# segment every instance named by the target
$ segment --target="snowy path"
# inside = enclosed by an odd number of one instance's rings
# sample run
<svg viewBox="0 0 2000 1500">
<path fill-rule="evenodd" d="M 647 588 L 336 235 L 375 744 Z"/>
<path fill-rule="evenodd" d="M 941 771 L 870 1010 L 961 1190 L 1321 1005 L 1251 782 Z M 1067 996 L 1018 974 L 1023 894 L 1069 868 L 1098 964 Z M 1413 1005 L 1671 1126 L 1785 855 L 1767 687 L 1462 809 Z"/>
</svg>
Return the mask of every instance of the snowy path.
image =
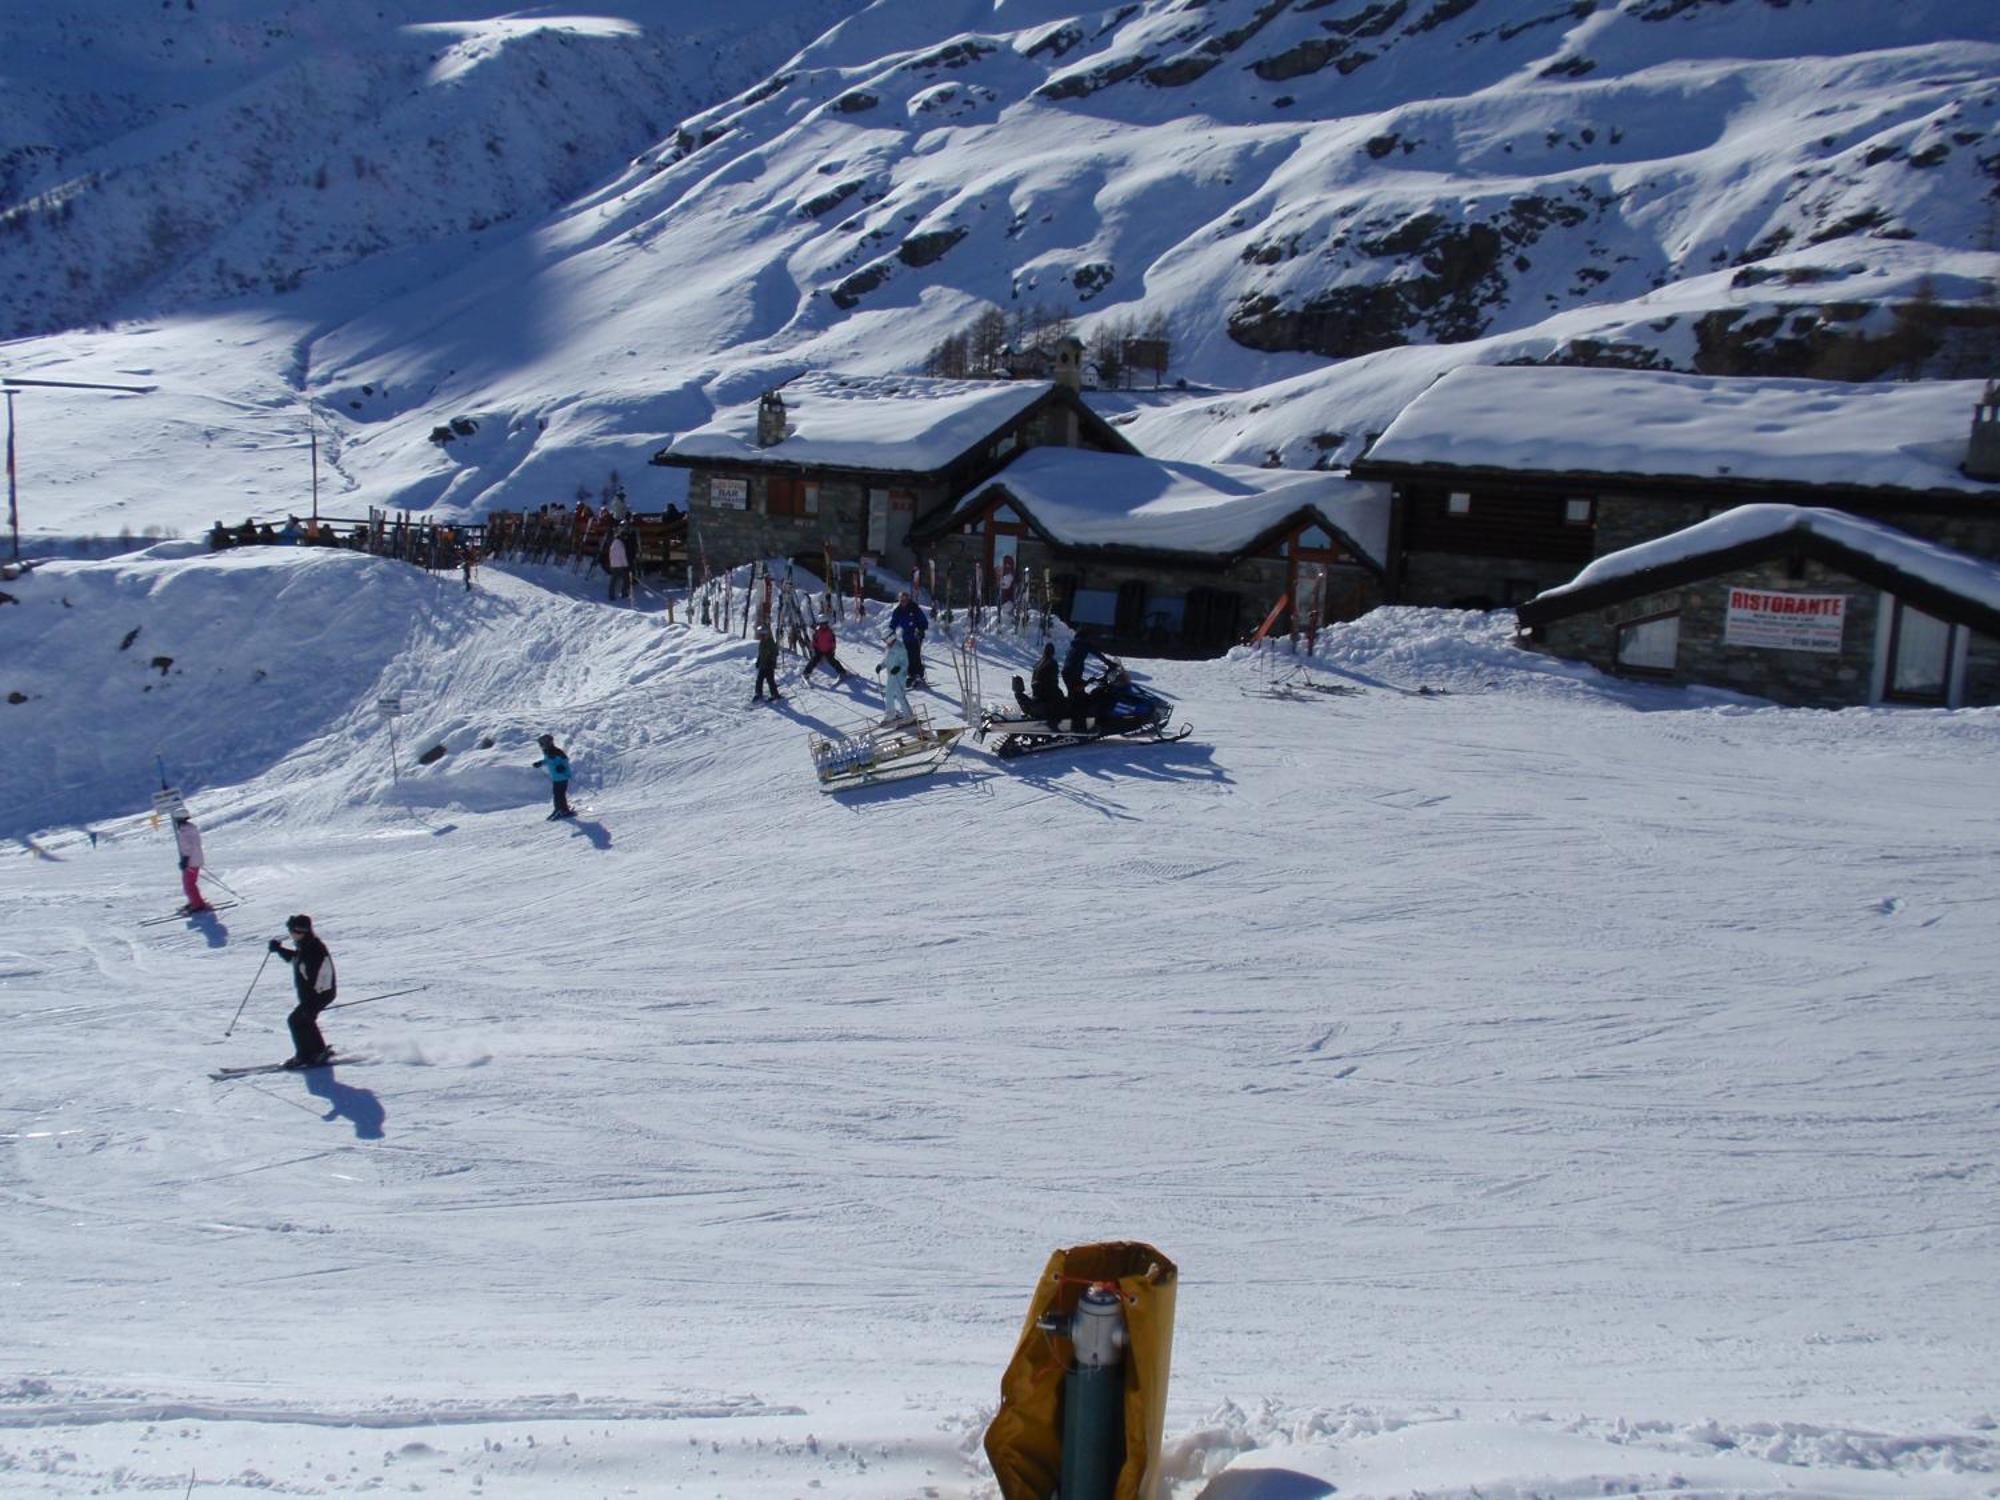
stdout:
<svg viewBox="0 0 2000 1500">
<path fill-rule="evenodd" d="M 2000 1327 L 1993 974 L 2000 961 L 1993 790 L 2000 715 L 1790 713 L 1706 707 L 1499 665 L 1485 628 L 1416 617 L 1372 657 L 1380 679 L 1449 685 L 1450 696 L 1263 697 L 1247 663 L 1144 664 L 1198 730 L 1174 747 L 1106 747 L 1003 764 L 970 750 L 929 783 L 832 799 L 812 788 L 802 729 L 850 715 L 858 698 L 799 688 L 782 709 L 747 710 L 748 647 L 498 576 L 470 601 L 448 591 L 340 684 L 355 708 L 246 783 L 194 797 L 217 867 L 249 899 L 204 930 L 132 924 L 172 901 L 172 858 L 158 836 L 45 831 L 0 862 L 0 1014 L 8 1035 L 0 1110 L 0 1488 L 48 1496 L 253 1470 L 297 1493 L 352 1493 L 363 1476 L 438 1493 L 650 1493 L 987 1494 L 975 1448 L 1033 1280 L 1051 1247 L 1103 1237 L 1150 1239 L 1183 1267 L 1169 1436 L 1221 1455 L 1280 1437 L 1394 1428 L 1398 1413 L 1653 1423 L 1686 1452 L 1784 1423 L 1811 1494 L 1883 1493 L 1870 1466 L 1955 1496 L 1992 1492 Z M 282 1056 L 286 976 L 266 970 L 233 1039 L 219 1040 L 270 935 L 294 909 L 315 913 L 351 998 L 422 983 L 422 993 L 328 1015 L 327 1035 L 365 1065 L 215 1085 L 210 1068 Z M 565 738 L 585 776 L 577 825 L 548 825 L 528 743 L 543 726 Z M 403 789 L 390 787 L 376 694 L 405 693 Z M 109 727 L 103 759 L 140 766 L 126 810 L 144 806 L 145 728 Z M 240 650 L 277 653 L 287 625 L 265 619 Z M 407 755 L 435 740 L 453 752 L 424 772 Z"/>
</svg>

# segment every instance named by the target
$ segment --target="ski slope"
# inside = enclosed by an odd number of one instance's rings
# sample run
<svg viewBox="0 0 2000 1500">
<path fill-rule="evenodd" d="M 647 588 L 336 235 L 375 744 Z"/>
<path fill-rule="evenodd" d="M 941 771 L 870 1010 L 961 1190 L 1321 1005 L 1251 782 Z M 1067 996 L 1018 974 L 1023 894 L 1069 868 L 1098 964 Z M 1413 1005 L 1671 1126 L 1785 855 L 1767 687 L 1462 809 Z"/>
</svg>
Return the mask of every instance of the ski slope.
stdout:
<svg viewBox="0 0 2000 1500">
<path fill-rule="evenodd" d="M 992 1497 L 979 1441 L 1034 1281 L 1052 1247 L 1108 1237 L 1150 1240 L 1182 1267 L 1167 1436 L 1175 1499 L 1604 1494 L 1984 1497 L 2000 1491 L 2000 1354 L 1994 777 L 2000 711 L 1819 713 L 1617 682 L 1512 649 L 1503 617 L 1391 609 L 1339 629 L 1312 662 L 1134 663 L 1196 729 L 1175 746 L 1104 746 L 1001 763 L 970 746 L 927 781 L 829 798 L 813 786 L 805 738 L 873 709 L 862 629 L 842 626 L 849 691 L 785 685 L 784 705 L 752 708 L 749 643 L 597 600 L 598 579 L 487 569 L 474 592 L 379 559 L 265 548 L 207 558 L 171 544 L 115 561 L 45 564 L 0 609 L 0 695 L 12 773 L 0 791 L 0 1493 L 338 1494 Z M 288 983 L 263 944 L 294 910 L 316 917 L 349 998 L 424 988 L 323 1018 L 353 1067 L 213 1084 L 210 1069 L 284 1057 Z M 215 870 L 245 901 L 205 924 L 137 925 L 179 900 L 171 839 L 146 818 L 157 752 L 195 810 Z M 550 729 L 576 759 L 578 822 L 552 825 L 532 743 Z M 1034 649 L 1001 632 L 981 656 L 989 699 Z"/>
</svg>

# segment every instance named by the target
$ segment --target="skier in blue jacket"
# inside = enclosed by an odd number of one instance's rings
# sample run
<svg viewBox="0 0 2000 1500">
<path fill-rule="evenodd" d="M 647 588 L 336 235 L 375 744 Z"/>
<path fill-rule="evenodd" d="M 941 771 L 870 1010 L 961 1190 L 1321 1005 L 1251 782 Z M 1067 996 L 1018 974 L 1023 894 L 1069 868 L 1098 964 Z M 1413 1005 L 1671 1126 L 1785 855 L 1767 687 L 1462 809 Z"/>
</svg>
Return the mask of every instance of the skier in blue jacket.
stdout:
<svg viewBox="0 0 2000 1500">
<path fill-rule="evenodd" d="M 533 764 L 544 770 L 551 780 L 553 808 L 548 820 L 555 820 L 575 816 L 568 802 L 567 787 L 572 775 L 568 755 L 556 743 L 552 735 L 544 733 L 537 741 L 544 755 Z"/>
<path fill-rule="evenodd" d="M 910 685 L 922 685 L 925 679 L 921 651 L 922 642 L 928 628 L 928 618 L 923 610 L 914 600 L 910 592 L 906 590 L 900 593 L 898 604 L 890 614 L 888 623 L 901 637 L 908 661 L 908 678 Z"/>
</svg>

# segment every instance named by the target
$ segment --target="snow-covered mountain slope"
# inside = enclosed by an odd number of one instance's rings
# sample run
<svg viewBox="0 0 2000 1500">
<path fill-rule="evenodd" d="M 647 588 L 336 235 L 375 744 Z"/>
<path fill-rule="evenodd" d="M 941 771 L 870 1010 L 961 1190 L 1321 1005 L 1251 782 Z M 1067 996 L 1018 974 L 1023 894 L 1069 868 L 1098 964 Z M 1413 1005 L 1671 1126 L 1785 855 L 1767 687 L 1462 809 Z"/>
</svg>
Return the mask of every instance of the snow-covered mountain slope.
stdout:
<svg viewBox="0 0 2000 1500">
<path fill-rule="evenodd" d="M 96 3 L 7 6 L 0 23 L 0 337 L 12 337 L 295 287 L 306 277 L 366 259 L 393 285 L 392 251 L 449 241 L 456 259 L 476 253 L 494 226 L 519 228 L 580 195 L 691 112 L 750 84 L 853 6 L 856 0 L 747 0 L 721 9 L 697 0 L 619 0 L 578 13 L 508 12 L 466 0 L 202 0 L 132 9 L 113 23 Z M 422 260 L 400 277 L 427 281 L 440 267 Z"/>
<path fill-rule="evenodd" d="M 832 799 L 812 785 L 805 734 L 873 708 L 875 693 L 785 686 L 787 704 L 752 710 L 746 642 L 585 598 L 570 574 L 484 575 L 476 593 L 378 561 L 265 550 L 222 559 L 147 557 L 36 569 L 0 614 L 0 680 L 32 660 L 34 697 L 0 707 L 9 752 L 0 887 L 0 1198 L 7 1338 L 0 1341 L 0 1488 L 17 1497 L 134 1493 L 702 1495 L 992 1498 L 977 1440 L 1048 1250 L 1100 1236 L 1147 1238 L 1182 1267 L 1167 1423 L 1173 1500 L 1232 1497 L 1673 1494 L 1976 1500 L 1995 1486 L 1995 1065 L 1992 779 L 2000 712 L 1793 711 L 1622 682 L 1512 649 L 1504 617 L 1385 610 L 1330 634 L 1317 662 L 1139 663 L 1197 730 L 1188 741 L 996 761 L 973 744 L 925 783 Z M 263 940 L 303 909 L 331 942 L 346 1000 L 324 1027 L 359 1065 L 217 1086 L 209 1069 L 283 1056 L 289 982 Z M 190 795 L 213 869 L 244 901 L 204 925 L 137 926 L 179 899 L 172 845 L 146 818 L 156 748 Z M 577 758 L 583 819 L 551 825 L 528 743 L 550 728 Z M 981 658 L 990 694 L 1033 648 L 1000 634 Z M 71 785 L 64 741 L 94 740 L 94 784 Z M 377 697 L 402 692 L 400 782 Z M 841 644 L 864 677 L 876 619 Z M 126 659 L 160 647 L 176 653 L 164 678 Z"/>
<path fill-rule="evenodd" d="M 207 523 L 213 510 L 193 493 L 219 398 L 255 447 L 296 444 L 304 398 L 323 411 L 344 506 L 383 502 L 460 514 L 563 498 L 616 470 L 646 503 L 675 499 L 677 477 L 643 470 L 645 456 L 716 409 L 808 367 L 906 371 L 983 309 L 1067 308 L 1086 337 L 1127 320 L 1164 318 L 1193 411 L 1134 396 L 1134 437 L 1168 457 L 1313 465 L 1345 463 L 1437 371 L 1468 360 L 1572 360 L 1841 375 L 1983 372 L 1995 353 L 2000 12 L 1947 0 L 1859 6 L 1834 0 L 1212 0 L 1084 9 L 1047 0 L 879 0 L 840 22 L 755 86 L 702 110 L 550 214 L 297 278 L 295 291 L 194 309 L 188 281 L 110 309 L 145 321 L 9 345 L 10 373 L 74 379 L 142 366 L 162 387 L 144 410 L 39 398 L 36 459 L 54 530 Z M 490 73 L 507 111 L 523 109 L 503 62 L 514 51 L 635 47 L 619 37 L 494 23 L 451 69 L 399 31 L 395 66 L 456 72 L 411 97 L 399 158 L 423 161 L 433 117 Z M 493 216 L 484 169 L 457 187 L 409 166 L 446 209 L 382 208 L 356 187 L 353 211 L 413 219 L 412 241 Z M 302 463 L 290 457 L 223 508 L 298 509 Z M 41 286 L 58 263 L 17 235 L 4 264 Z M 478 440 L 439 448 L 429 434 L 456 416 L 480 423 Z M 242 232 L 267 247 L 271 222 L 251 214 Z"/>
</svg>

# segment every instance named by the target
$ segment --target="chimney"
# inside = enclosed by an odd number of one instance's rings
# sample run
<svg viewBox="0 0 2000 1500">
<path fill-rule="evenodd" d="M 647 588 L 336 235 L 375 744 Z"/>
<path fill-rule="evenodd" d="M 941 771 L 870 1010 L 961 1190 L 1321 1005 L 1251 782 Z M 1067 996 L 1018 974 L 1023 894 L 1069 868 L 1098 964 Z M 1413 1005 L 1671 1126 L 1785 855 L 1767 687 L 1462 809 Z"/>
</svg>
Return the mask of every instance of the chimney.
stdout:
<svg viewBox="0 0 2000 1500">
<path fill-rule="evenodd" d="M 1056 341 L 1053 377 L 1057 383 L 1079 392 L 1082 387 L 1082 364 L 1085 347 L 1081 340 L 1071 334 Z"/>
<path fill-rule="evenodd" d="M 767 448 L 782 442 L 788 433 L 787 409 L 778 390 L 772 389 L 762 394 L 758 406 L 755 441 L 757 447 Z"/>
</svg>

